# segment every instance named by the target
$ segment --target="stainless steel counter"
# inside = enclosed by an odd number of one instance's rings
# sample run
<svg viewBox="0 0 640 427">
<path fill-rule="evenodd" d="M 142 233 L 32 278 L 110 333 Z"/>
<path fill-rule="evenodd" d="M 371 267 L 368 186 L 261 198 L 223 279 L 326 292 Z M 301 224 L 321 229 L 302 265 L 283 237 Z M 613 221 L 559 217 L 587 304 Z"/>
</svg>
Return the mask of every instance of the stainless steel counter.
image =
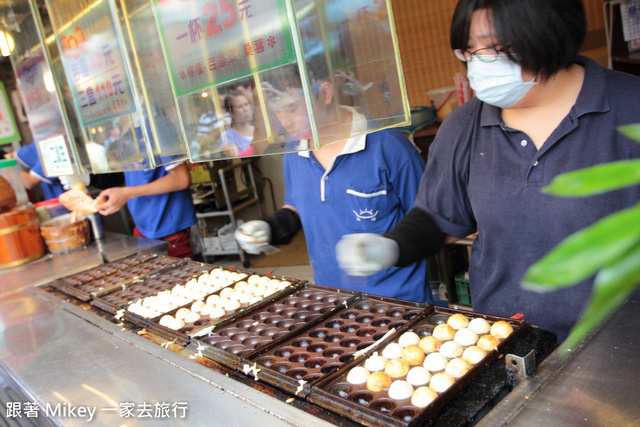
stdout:
<svg viewBox="0 0 640 427">
<path fill-rule="evenodd" d="M 542 363 L 536 376 L 522 383 L 488 414 L 479 425 L 488 427 L 503 425 L 532 426 L 623 426 L 640 425 L 640 395 L 637 384 L 640 367 L 640 301 L 627 301 L 603 324 L 577 348 L 567 355 L 558 350 Z"/>
<path fill-rule="evenodd" d="M 55 423 L 72 426 L 93 425 L 190 425 L 251 425 L 272 426 L 290 425 L 321 426 L 327 423 L 299 409 L 164 348 L 96 315 L 56 297 L 35 286 L 101 264 L 99 250 L 93 245 L 84 250 L 42 259 L 25 266 L 0 273 L 0 367 L 9 379 L 42 407 L 35 413 L 42 418 L 47 408 Z M 151 242 L 125 236 L 109 236 L 105 241 L 109 258 L 113 259 L 156 246 L 158 242 Z M 29 420 L 37 422 L 33 407 L 17 400 L 2 412 L 7 420 L 23 426 Z"/>
</svg>

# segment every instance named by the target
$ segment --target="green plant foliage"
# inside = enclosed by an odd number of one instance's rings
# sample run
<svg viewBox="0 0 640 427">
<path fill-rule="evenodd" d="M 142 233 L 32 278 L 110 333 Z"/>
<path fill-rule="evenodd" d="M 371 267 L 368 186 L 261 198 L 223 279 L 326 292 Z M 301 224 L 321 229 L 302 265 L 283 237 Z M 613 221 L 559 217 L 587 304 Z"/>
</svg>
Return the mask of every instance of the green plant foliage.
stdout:
<svg viewBox="0 0 640 427">
<path fill-rule="evenodd" d="M 560 289 L 568 287 L 595 274 L 600 269 L 615 262 L 640 240 L 640 203 L 633 207 L 613 214 L 597 222 L 591 226 L 573 234 L 564 240 L 555 248 L 540 260 L 529 268 L 524 277 L 522 285 L 526 290 L 543 291 Z"/>
<path fill-rule="evenodd" d="M 580 319 L 563 345 L 566 350 L 574 347 L 601 322 L 605 319 L 633 292 L 640 282 L 640 203 L 632 207 L 610 215 L 588 227 L 569 236 L 550 252 L 527 270 L 522 283 L 523 288 L 540 292 L 551 291 L 569 287 L 596 274 L 592 294 Z M 558 176 L 543 191 L 555 195 L 569 197 L 579 197 L 598 194 L 640 184 L 640 160 L 629 160 L 600 165 Z M 617 131 L 640 143 L 640 124 L 621 126 Z"/>
<path fill-rule="evenodd" d="M 552 180 L 550 184 L 542 190 L 546 193 L 562 196 L 573 197 L 579 197 L 599 194 L 633 185 L 640 184 L 640 160 L 627 160 L 600 165 L 589 168 L 560 175 Z"/>
</svg>

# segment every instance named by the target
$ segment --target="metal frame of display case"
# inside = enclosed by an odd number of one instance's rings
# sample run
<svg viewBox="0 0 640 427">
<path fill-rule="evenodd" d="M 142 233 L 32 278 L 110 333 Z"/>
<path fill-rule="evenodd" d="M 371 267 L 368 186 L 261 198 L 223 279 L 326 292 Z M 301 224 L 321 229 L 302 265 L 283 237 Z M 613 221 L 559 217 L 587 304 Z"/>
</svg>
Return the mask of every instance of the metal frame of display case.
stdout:
<svg viewBox="0 0 640 427">
<path fill-rule="evenodd" d="M 201 213 L 197 213 L 197 218 L 206 220 L 207 218 L 222 217 L 229 217 L 234 230 L 237 228 L 237 223 L 236 214 L 241 211 L 253 205 L 257 205 L 258 216 L 262 216 L 260 201 L 253 173 L 251 160 L 246 159 L 218 169 L 218 173 L 225 203 L 226 210 L 219 210 Z M 232 204 L 232 198 L 227 183 L 225 174 L 230 171 L 234 171 L 239 168 L 243 171 L 246 170 L 250 180 L 250 186 L 234 195 L 242 199 L 245 195 L 253 195 L 235 205 Z M 209 251 L 203 250 L 202 255 L 207 256 L 239 255 L 241 262 L 245 268 L 249 266 L 249 262 L 244 251 L 239 246 L 237 251 Z M 204 241 L 202 245 L 204 248 Z"/>
</svg>

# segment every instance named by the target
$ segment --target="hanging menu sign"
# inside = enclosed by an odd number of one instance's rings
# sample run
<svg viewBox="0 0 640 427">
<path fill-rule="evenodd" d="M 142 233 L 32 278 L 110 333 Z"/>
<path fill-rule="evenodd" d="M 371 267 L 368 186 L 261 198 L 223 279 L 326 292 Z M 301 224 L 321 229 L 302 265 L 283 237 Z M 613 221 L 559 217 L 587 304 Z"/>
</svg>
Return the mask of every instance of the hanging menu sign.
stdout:
<svg viewBox="0 0 640 427">
<path fill-rule="evenodd" d="M 191 93 L 254 73 L 296 61 L 288 24 L 285 0 L 152 0 L 165 57 L 171 75 L 173 88 L 177 97 Z"/>
<path fill-rule="evenodd" d="M 77 111 L 84 128 L 122 115 L 133 113 L 135 109 L 131 91 L 132 87 L 124 63 L 123 50 L 118 40 L 116 29 L 108 0 L 103 0 L 62 31 L 56 34 L 61 53 L 62 62 L 69 81 Z"/>
</svg>

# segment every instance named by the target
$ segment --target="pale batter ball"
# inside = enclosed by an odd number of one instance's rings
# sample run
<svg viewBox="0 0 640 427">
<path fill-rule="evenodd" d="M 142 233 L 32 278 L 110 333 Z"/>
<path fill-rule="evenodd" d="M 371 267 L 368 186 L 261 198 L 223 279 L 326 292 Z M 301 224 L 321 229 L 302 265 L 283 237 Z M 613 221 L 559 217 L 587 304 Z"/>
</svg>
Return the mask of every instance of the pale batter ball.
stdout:
<svg viewBox="0 0 640 427">
<path fill-rule="evenodd" d="M 226 298 L 228 299 L 230 295 L 234 292 L 234 289 L 230 287 L 229 287 L 222 289 L 219 293 L 220 297 L 222 298 Z"/>
<path fill-rule="evenodd" d="M 466 348 L 463 353 L 462 358 L 471 364 L 474 365 L 478 363 L 483 360 L 487 353 L 486 351 L 481 348 L 477 346 L 471 346 Z"/>
<path fill-rule="evenodd" d="M 422 364 L 425 358 L 425 354 L 423 350 L 419 346 L 415 345 L 410 345 L 403 349 L 402 359 L 406 361 L 409 365 L 413 366 Z"/>
<path fill-rule="evenodd" d="M 455 379 L 459 379 L 471 369 L 471 365 L 465 360 L 461 358 L 457 358 L 450 361 L 445 368 L 445 372 Z"/>
<path fill-rule="evenodd" d="M 414 389 L 412 385 L 405 381 L 397 380 L 393 382 L 389 388 L 389 397 L 396 400 L 401 400 L 408 399 L 412 396 Z"/>
<path fill-rule="evenodd" d="M 491 327 L 489 323 L 489 322 L 482 318 L 475 318 L 470 321 L 469 324 L 468 328 L 472 330 L 477 334 L 480 335 L 484 334 L 489 333 Z"/>
<path fill-rule="evenodd" d="M 178 330 L 184 327 L 185 323 L 182 319 L 174 319 L 176 320 L 172 323 L 174 324 L 170 326 L 171 329 Z"/>
<path fill-rule="evenodd" d="M 389 360 L 393 359 L 400 358 L 402 357 L 402 353 L 404 349 L 400 344 L 396 343 L 390 343 L 384 348 L 381 355 Z"/>
<path fill-rule="evenodd" d="M 513 328 L 509 322 L 503 321 L 496 321 L 491 327 L 490 334 L 498 338 L 502 339 L 506 338 L 513 332 Z"/>
<path fill-rule="evenodd" d="M 392 378 L 397 378 L 401 377 L 405 375 L 409 372 L 410 367 L 408 363 L 401 359 L 393 359 L 389 360 L 385 366 L 385 372 Z"/>
<path fill-rule="evenodd" d="M 436 338 L 442 342 L 452 340 L 455 335 L 455 331 L 450 325 L 446 324 L 440 324 L 435 327 L 432 335 Z"/>
<path fill-rule="evenodd" d="M 406 347 L 412 345 L 417 345 L 420 341 L 420 337 L 414 332 L 408 331 L 410 332 L 406 332 L 400 336 L 398 342 L 402 347 Z"/>
<path fill-rule="evenodd" d="M 184 319 L 185 323 L 193 323 L 200 319 L 201 317 L 200 313 L 194 312 L 193 311 L 186 315 Z"/>
<path fill-rule="evenodd" d="M 248 283 L 244 281 L 239 281 L 241 282 L 237 282 L 234 286 L 234 289 L 237 291 L 244 291 Z"/>
<path fill-rule="evenodd" d="M 222 298 L 218 295 L 210 295 L 206 300 L 206 305 L 217 305 L 218 301 Z"/>
<path fill-rule="evenodd" d="M 370 375 L 369 371 L 363 367 L 359 366 L 352 368 L 349 372 L 347 376 L 347 382 L 356 385 L 362 384 L 366 383 Z"/>
<path fill-rule="evenodd" d="M 455 381 L 453 377 L 446 373 L 442 372 L 441 373 L 437 373 L 432 376 L 430 383 L 431 388 L 438 393 L 442 393 L 444 392 L 453 385 Z"/>
<path fill-rule="evenodd" d="M 457 331 L 455 336 L 454 341 L 464 347 L 474 345 L 478 339 L 478 335 L 474 331 L 469 328 L 462 328 Z"/>
<path fill-rule="evenodd" d="M 419 366 L 411 368 L 407 375 L 406 380 L 411 384 L 416 387 L 427 385 L 429 383 L 431 376 L 430 372 L 426 368 Z"/>
<path fill-rule="evenodd" d="M 159 321 L 159 324 L 166 327 L 171 328 L 175 320 L 173 316 L 169 315 L 163 315 Z"/>
<path fill-rule="evenodd" d="M 365 368 L 371 372 L 383 371 L 385 366 L 388 361 L 386 358 L 375 353 L 365 361 Z"/>
<path fill-rule="evenodd" d="M 202 308 L 206 305 L 203 301 L 195 301 L 191 306 L 191 311 L 194 312 L 201 312 Z"/>
<path fill-rule="evenodd" d="M 371 391 L 378 392 L 382 391 L 388 388 L 392 384 L 392 380 L 385 372 L 380 371 L 374 372 L 368 377 L 367 384 L 367 389 Z"/>
<path fill-rule="evenodd" d="M 188 309 L 183 307 L 183 308 L 178 309 L 176 313 L 175 312 L 175 317 L 178 319 L 184 319 L 186 315 L 190 313 L 191 311 Z"/>
<path fill-rule="evenodd" d="M 439 352 L 444 356 L 449 359 L 456 358 L 462 356 L 464 350 L 461 345 L 453 341 L 449 341 L 442 344 Z"/>
<path fill-rule="evenodd" d="M 207 304 L 201 309 L 200 314 L 203 316 L 209 316 L 211 312 L 215 307 L 214 305 Z"/>
<path fill-rule="evenodd" d="M 419 345 L 422 350 L 426 353 L 430 353 L 439 351 L 441 344 L 440 340 L 431 335 L 421 338 Z"/>
<path fill-rule="evenodd" d="M 437 393 L 430 387 L 424 386 L 416 389 L 413 394 L 411 400 L 411 405 L 421 408 L 427 407 L 431 403 L 437 398 Z"/>
<path fill-rule="evenodd" d="M 227 302 L 224 307 L 225 311 L 229 312 L 234 311 L 241 307 L 240 303 L 237 301 L 233 301 L 231 300 Z"/>
<path fill-rule="evenodd" d="M 484 335 L 479 338 L 479 339 L 477 343 L 477 346 L 484 350 L 488 352 L 492 351 L 497 348 L 500 343 L 500 340 L 496 337 L 492 335 Z"/>
<path fill-rule="evenodd" d="M 426 356 L 424 363 L 424 367 L 429 371 L 433 373 L 434 372 L 438 372 L 444 370 L 448 362 L 446 357 L 439 353 L 431 353 Z"/>
<path fill-rule="evenodd" d="M 456 314 L 450 316 L 447 321 L 447 324 L 453 328 L 457 330 L 462 328 L 466 328 L 468 326 L 469 322 L 468 318 L 464 315 L 460 313 L 456 313 Z"/>
<path fill-rule="evenodd" d="M 226 313 L 224 309 L 220 307 L 215 307 L 210 311 L 209 316 L 210 318 L 214 318 L 215 319 L 223 317 Z"/>
</svg>

